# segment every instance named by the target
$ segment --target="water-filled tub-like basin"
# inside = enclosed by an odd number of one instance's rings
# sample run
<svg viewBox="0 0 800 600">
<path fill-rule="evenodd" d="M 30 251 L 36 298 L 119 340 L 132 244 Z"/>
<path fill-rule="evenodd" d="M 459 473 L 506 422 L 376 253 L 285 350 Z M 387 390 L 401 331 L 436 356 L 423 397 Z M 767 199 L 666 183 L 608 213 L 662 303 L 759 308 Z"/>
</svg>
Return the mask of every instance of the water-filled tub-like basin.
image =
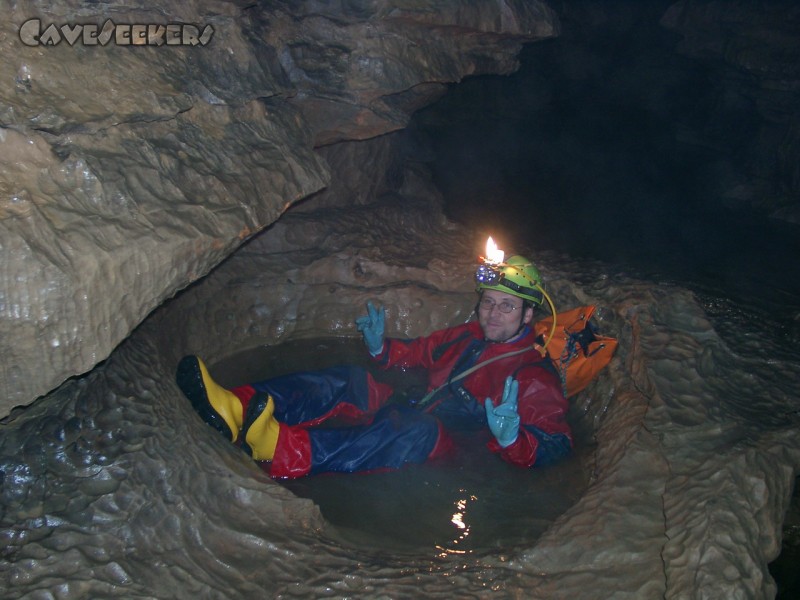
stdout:
<svg viewBox="0 0 800 600">
<path fill-rule="evenodd" d="M 387 551 L 438 555 L 480 553 L 499 549 L 530 546 L 586 489 L 588 478 L 586 466 L 592 448 L 588 441 L 579 439 L 575 454 L 557 465 L 539 469 L 522 469 L 506 463 L 487 450 L 488 432 L 451 432 L 455 445 L 454 452 L 424 465 L 410 465 L 398 471 L 349 474 L 330 473 L 280 482 L 297 495 L 314 500 L 326 520 L 338 528 L 345 540 Z M 231 387 L 295 371 L 347 364 L 364 366 L 379 380 L 391 384 L 396 392 L 392 401 L 403 402 L 424 390 L 424 373 L 411 370 L 381 370 L 371 363 L 359 338 L 322 338 L 292 341 L 276 346 L 263 346 L 240 352 L 210 367 L 212 374 L 221 384 Z"/>
</svg>

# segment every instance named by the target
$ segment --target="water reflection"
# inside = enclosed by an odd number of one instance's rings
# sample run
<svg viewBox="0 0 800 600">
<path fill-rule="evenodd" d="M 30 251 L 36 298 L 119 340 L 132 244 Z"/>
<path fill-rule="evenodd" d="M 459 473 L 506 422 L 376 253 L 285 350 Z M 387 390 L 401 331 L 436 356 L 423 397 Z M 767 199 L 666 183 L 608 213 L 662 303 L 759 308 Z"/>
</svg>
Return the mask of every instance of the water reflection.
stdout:
<svg viewBox="0 0 800 600">
<path fill-rule="evenodd" d="M 466 554 L 471 551 L 468 549 L 460 549 L 456 548 L 460 542 L 465 541 L 469 535 L 472 527 L 466 522 L 466 514 L 468 502 L 476 501 L 478 496 L 470 495 L 468 497 L 457 500 L 455 503 L 456 512 L 452 515 L 451 522 L 456 528 L 456 537 L 445 546 L 437 545 L 435 550 L 439 551 L 438 557 L 442 558 L 455 554 Z M 462 488 L 460 492 L 465 493 L 468 491 Z"/>
</svg>

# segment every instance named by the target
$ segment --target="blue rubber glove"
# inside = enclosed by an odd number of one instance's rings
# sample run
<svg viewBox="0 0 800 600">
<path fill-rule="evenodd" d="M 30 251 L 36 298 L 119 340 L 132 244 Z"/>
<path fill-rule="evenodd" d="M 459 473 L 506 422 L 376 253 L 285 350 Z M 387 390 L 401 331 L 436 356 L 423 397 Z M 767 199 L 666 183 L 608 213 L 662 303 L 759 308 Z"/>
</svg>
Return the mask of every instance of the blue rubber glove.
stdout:
<svg viewBox="0 0 800 600">
<path fill-rule="evenodd" d="M 509 375 L 505 382 L 501 403 L 495 408 L 490 398 L 486 398 L 485 406 L 489 428 L 501 447 L 505 448 L 515 442 L 518 436 L 520 421 L 520 417 L 517 410 L 518 402 L 518 382 Z"/>
<path fill-rule="evenodd" d="M 383 307 L 377 310 L 370 300 L 367 304 L 368 314 L 360 317 L 355 320 L 358 330 L 362 333 L 366 347 L 372 356 L 377 356 L 382 352 L 384 340 L 385 318 L 385 311 Z"/>
</svg>

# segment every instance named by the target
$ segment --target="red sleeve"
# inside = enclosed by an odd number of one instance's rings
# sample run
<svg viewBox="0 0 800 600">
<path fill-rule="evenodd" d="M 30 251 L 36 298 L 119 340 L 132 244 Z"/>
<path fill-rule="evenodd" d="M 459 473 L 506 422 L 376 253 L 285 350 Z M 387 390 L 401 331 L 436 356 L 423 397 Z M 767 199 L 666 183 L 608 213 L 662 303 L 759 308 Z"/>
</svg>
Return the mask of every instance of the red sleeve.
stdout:
<svg viewBox="0 0 800 600">
<path fill-rule="evenodd" d="M 399 367 L 406 368 L 420 367 L 427 368 L 430 364 L 430 337 L 422 337 L 411 340 L 391 339 L 385 339 L 384 352 L 380 355 L 377 358 L 381 366 L 385 368 Z"/>
<path fill-rule="evenodd" d="M 520 417 L 520 428 L 517 440 L 504 449 L 493 438 L 489 443 L 489 449 L 500 454 L 505 461 L 525 467 L 533 466 L 536 460 L 538 441 L 535 435 L 526 429 L 525 425 L 530 425 L 549 434 L 565 434 L 572 445 L 572 438 L 569 426 L 566 421 L 568 404 L 561 391 L 560 383 L 556 375 L 543 367 L 533 366 L 524 368 L 516 377 L 519 383 L 518 410 Z"/>
<path fill-rule="evenodd" d="M 463 336 L 470 330 L 468 325 L 464 325 L 436 331 L 428 336 L 407 340 L 392 338 L 386 338 L 384 348 L 381 354 L 374 358 L 382 368 L 396 367 L 409 368 L 419 367 L 429 369 L 442 363 L 441 357 L 434 357 L 434 351 L 438 348 L 445 346 Z M 459 349 L 460 345 L 456 344 L 453 349 Z"/>
</svg>

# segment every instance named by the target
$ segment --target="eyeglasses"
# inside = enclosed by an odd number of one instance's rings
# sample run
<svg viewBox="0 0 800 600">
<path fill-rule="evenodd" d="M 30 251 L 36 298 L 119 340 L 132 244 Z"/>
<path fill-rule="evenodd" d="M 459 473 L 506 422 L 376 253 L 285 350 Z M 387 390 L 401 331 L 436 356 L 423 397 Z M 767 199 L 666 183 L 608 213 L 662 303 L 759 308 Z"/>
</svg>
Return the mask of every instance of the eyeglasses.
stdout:
<svg viewBox="0 0 800 600">
<path fill-rule="evenodd" d="M 516 306 L 507 301 L 500 302 L 499 304 L 490 298 L 482 298 L 479 303 L 479 309 L 489 312 L 496 307 L 500 312 L 508 314 L 515 310 L 522 308 L 521 306 Z"/>
</svg>

